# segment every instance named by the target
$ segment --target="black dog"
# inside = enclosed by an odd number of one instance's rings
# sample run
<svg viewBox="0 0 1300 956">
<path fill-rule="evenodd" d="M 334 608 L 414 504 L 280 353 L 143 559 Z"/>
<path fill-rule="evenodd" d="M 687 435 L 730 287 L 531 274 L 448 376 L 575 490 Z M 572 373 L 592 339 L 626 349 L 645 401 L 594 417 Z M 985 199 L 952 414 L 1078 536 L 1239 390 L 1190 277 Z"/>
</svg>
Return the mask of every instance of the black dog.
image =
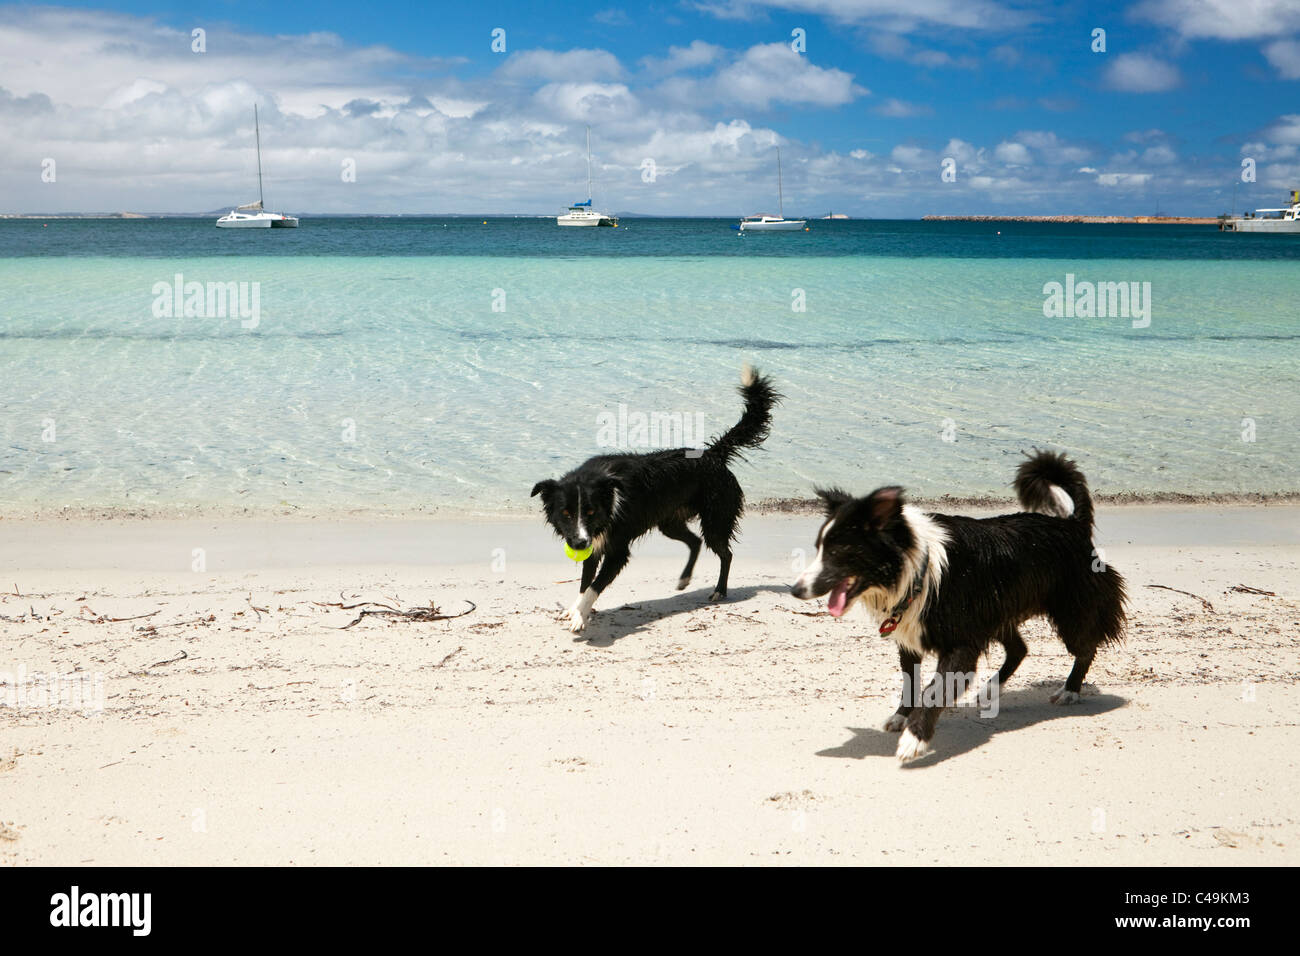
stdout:
<svg viewBox="0 0 1300 956">
<path fill-rule="evenodd" d="M 596 600 L 628 562 L 631 543 L 655 528 L 688 546 L 689 557 L 676 587 L 682 591 L 690 582 L 702 540 L 688 529 L 686 522 L 698 516 L 704 543 L 721 558 L 718 582 L 710 600 L 725 598 L 732 555 L 731 546 L 743 507 L 743 491 L 727 464 L 744 449 L 758 447 L 768 435 L 772 409 L 780 398 L 767 378 L 746 367 L 740 388 L 746 406 L 739 422 L 705 449 L 679 449 L 595 456 L 557 480 L 547 479 L 537 483 L 530 494 L 541 495 L 547 521 L 569 547 L 579 552 L 591 547 L 592 553 L 583 563 L 579 597 L 569 611 L 569 629 L 581 632 Z"/>
<path fill-rule="evenodd" d="M 1076 661 L 1063 687 L 1050 698 L 1056 704 L 1077 703 L 1085 676 L 1098 647 L 1119 638 L 1124 628 L 1124 579 L 1100 559 L 1092 544 L 1093 506 L 1085 477 L 1068 457 L 1040 451 L 1020 466 L 1015 479 L 1016 492 L 1027 512 L 983 519 L 922 513 L 904 502 L 902 488 L 886 486 L 859 500 L 839 490 L 819 491 L 828 515 L 817 537 L 817 556 L 792 588 L 801 600 L 828 595 L 828 611 L 838 618 L 857 599 L 884 618 L 879 630 L 897 642 L 904 679 L 903 702 L 884 729 L 903 732 L 896 754 L 903 763 L 927 753 L 943 707 L 956 703 L 952 689 L 972 679 L 979 656 L 995 641 L 1005 647 L 1006 659 L 987 689 L 994 692 L 1010 678 L 1028 651 L 1018 628 L 1029 617 L 1046 615 Z M 935 652 L 939 658 L 934 680 L 918 702 L 919 670 L 923 652 Z"/>
</svg>

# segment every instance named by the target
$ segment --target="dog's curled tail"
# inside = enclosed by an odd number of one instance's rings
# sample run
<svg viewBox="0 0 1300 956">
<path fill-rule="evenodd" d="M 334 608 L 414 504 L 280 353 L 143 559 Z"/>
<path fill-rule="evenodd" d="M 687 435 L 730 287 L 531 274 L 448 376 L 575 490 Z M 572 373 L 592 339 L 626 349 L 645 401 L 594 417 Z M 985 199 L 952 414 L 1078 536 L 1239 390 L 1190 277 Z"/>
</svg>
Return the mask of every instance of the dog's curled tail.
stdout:
<svg viewBox="0 0 1300 956">
<path fill-rule="evenodd" d="M 1094 516 L 1093 505 L 1086 479 L 1075 463 L 1064 455 L 1047 451 L 1037 451 L 1018 467 L 1014 483 L 1020 501 L 1025 510 L 1078 520 L 1091 529 Z"/>
<path fill-rule="evenodd" d="M 739 422 L 709 446 L 706 455 L 719 457 L 725 462 L 729 461 L 739 453 L 741 449 L 758 447 L 768 437 L 771 424 L 771 412 L 782 396 L 775 391 L 769 378 L 760 374 L 747 364 L 743 370 L 739 390 L 744 399 L 745 407 Z"/>
</svg>

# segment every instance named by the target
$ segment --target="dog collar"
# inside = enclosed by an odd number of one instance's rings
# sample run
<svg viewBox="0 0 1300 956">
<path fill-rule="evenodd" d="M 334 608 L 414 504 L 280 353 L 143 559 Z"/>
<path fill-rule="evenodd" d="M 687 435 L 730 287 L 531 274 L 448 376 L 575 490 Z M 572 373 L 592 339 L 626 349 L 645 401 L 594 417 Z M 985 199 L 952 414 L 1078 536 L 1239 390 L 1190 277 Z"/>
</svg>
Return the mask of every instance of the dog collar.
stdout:
<svg viewBox="0 0 1300 956">
<path fill-rule="evenodd" d="M 922 592 L 929 562 L 929 556 L 927 548 L 922 564 L 912 582 L 906 597 L 896 605 L 879 628 L 879 634 L 886 635 L 892 633 L 897 627 L 902 616 L 912 604 L 918 595 Z"/>
</svg>

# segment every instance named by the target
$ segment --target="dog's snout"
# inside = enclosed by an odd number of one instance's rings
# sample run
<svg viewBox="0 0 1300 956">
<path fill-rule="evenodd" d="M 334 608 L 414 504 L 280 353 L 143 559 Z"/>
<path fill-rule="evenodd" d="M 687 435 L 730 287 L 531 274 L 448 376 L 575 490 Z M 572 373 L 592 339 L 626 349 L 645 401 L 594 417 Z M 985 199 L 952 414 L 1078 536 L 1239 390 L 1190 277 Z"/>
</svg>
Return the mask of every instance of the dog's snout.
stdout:
<svg viewBox="0 0 1300 956">
<path fill-rule="evenodd" d="M 806 600 L 812 597 L 811 591 L 805 579 L 801 577 L 792 585 L 791 590 L 792 595 L 797 598 L 802 600 Z"/>
</svg>

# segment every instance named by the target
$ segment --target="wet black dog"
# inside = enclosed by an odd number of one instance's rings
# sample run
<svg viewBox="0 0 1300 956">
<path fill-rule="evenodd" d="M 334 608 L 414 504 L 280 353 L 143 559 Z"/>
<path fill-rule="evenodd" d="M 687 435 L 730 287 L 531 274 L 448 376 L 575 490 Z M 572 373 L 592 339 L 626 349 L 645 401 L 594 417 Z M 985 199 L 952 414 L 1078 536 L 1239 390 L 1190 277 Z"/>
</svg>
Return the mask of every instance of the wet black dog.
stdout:
<svg viewBox="0 0 1300 956">
<path fill-rule="evenodd" d="M 583 562 L 579 597 L 569 611 L 569 628 L 574 632 L 582 631 L 597 599 L 625 566 L 633 542 L 656 527 L 667 536 L 686 544 L 691 554 L 676 586 L 683 590 L 690 582 L 702 540 L 687 528 L 687 521 L 699 517 L 703 541 L 721 560 L 720 574 L 710 601 L 725 598 L 732 555 L 731 547 L 743 507 L 743 491 L 727 464 L 744 449 L 758 447 L 768 435 L 772 409 L 780 398 L 767 378 L 746 367 L 740 388 L 746 406 L 738 423 L 704 450 L 683 448 L 640 453 L 595 456 L 557 480 L 547 479 L 537 483 L 530 494 L 541 496 L 547 522 L 569 547 L 580 552 L 590 547 L 593 553 Z"/>
</svg>

